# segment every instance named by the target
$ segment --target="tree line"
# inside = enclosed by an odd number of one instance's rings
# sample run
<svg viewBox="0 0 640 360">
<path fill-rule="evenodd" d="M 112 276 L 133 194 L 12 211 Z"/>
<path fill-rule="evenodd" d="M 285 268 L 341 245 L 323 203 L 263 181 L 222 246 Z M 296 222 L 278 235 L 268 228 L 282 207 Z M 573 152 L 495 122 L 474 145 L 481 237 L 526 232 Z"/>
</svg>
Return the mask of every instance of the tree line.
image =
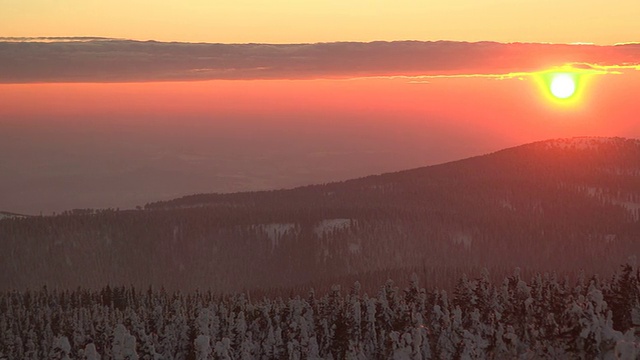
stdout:
<svg viewBox="0 0 640 360">
<path fill-rule="evenodd" d="M 374 293 L 365 292 L 358 281 L 348 288 L 334 286 L 321 295 L 313 291 L 281 297 L 252 297 L 249 292 L 223 295 L 210 292 L 169 292 L 163 289 L 107 286 L 99 290 L 84 289 L 60 290 L 45 288 L 0 294 L 0 359 L 387 359 L 504 359 L 527 358 L 606 359 L 615 358 L 635 359 L 640 353 L 640 273 L 634 264 L 625 264 L 610 278 L 580 276 L 574 281 L 547 273 L 536 273 L 526 280 L 517 270 L 500 281 L 491 281 L 487 270 L 475 278 L 461 277 L 451 292 L 422 287 L 414 274 L 403 288 L 389 280 Z"/>
</svg>

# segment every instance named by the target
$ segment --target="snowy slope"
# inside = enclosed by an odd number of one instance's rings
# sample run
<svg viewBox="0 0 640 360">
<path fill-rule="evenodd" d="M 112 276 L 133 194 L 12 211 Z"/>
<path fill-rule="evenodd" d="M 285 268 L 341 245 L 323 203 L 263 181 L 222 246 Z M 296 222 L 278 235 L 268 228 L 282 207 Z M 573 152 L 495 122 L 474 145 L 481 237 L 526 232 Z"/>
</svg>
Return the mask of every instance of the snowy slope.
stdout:
<svg viewBox="0 0 640 360">
<path fill-rule="evenodd" d="M 2 211 L 0 211 L 0 221 L 1 219 L 10 218 L 25 218 L 29 216 L 14 213 Z"/>
</svg>

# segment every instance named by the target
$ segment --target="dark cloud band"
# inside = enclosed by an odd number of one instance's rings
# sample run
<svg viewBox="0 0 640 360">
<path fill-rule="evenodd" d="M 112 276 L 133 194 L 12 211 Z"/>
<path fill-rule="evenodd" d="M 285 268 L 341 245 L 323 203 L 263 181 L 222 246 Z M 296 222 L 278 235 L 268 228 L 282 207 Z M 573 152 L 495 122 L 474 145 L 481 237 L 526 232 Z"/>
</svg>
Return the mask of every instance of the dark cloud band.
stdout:
<svg viewBox="0 0 640 360">
<path fill-rule="evenodd" d="M 346 78 L 372 76 L 400 76 L 488 74 L 535 71 L 551 66 L 568 63 L 579 63 L 607 66 L 640 63 L 640 43 L 609 46 L 550 44 L 536 44 L 480 42 L 476 43 L 440 41 L 436 42 L 403 41 L 398 42 L 291 44 L 286 45 L 248 44 L 165 43 L 161 42 L 124 40 L 85 37 L 81 38 L 0 38 L 0 83 L 67 82 L 121 82 L 176 81 L 225 79 L 287 79 Z"/>
</svg>

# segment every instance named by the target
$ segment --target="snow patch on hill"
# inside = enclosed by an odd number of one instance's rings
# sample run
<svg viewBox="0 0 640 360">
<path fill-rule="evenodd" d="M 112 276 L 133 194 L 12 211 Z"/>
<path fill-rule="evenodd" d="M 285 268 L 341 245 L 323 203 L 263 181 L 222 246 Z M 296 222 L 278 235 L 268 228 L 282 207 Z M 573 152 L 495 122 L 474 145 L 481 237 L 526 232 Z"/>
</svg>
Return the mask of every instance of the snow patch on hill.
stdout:
<svg viewBox="0 0 640 360">
<path fill-rule="evenodd" d="M 620 205 L 628 210 L 631 214 L 633 219 L 636 221 L 640 220 L 640 202 L 622 201 L 613 201 L 614 204 Z"/>
<path fill-rule="evenodd" d="M 636 176 L 640 176 L 640 168 L 627 168 L 613 167 L 609 167 L 611 168 L 606 168 L 602 170 L 606 172 L 617 175 L 625 175 Z"/>
<path fill-rule="evenodd" d="M 473 239 L 472 235 L 468 233 L 464 232 L 461 232 L 453 234 L 451 239 L 454 244 L 457 245 L 461 245 L 463 246 L 465 250 L 470 250 L 472 245 Z"/>
<path fill-rule="evenodd" d="M 624 208 L 629 212 L 634 220 L 640 220 L 640 198 L 631 196 L 621 197 L 617 197 L 608 195 L 604 189 L 596 187 L 586 187 L 585 190 L 587 195 L 604 201 L 607 201 L 613 204 L 622 206 Z"/>
<path fill-rule="evenodd" d="M 29 216 L 18 214 L 2 211 L 0 211 L 0 220 L 8 218 L 26 218 Z"/>
<path fill-rule="evenodd" d="M 511 202 L 510 200 L 505 198 L 506 199 L 502 199 L 499 201 L 499 205 L 503 208 L 514 211 L 515 209 L 515 208 Z"/>
<path fill-rule="evenodd" d="M 316 236 L 321 237 L 325 234 L 338 230 L 348 229 L 352 223 L 352 219 L 336 218 L 338 219 L 326 219 L 319 222 L 314 228 L 314 232 Z"/>
<path fill-rule="evenodd" d="M 362 247 L 360 239 L 355 242 L 349 242 L 348 247 L 349 253 L 352 255 L 357 255 L 361 253 L 362 251 Z"/>
<path fill-rule="evenodd" d="M 621 144 L 627 141 L 633 141 L 635 145 L 640 146 L 640 140 L 628 140 L 617 137 L 578 137 L 574 138 L 558 139 L 544 141 L 543 143 L 546 149 L 569 149 L 588 150 L 597 149 L 604 145 L 616 145 Z"/>
<path fill-rule="evenodd" d="M 296 225 L 293 223 L 272 223 L 264 225 L 259 225 L 260 229 L 265 232 L 268 238 L 271 242 L 271 248 L 272 250 L 279 245 L 279 242 L 282 236 L 283 236 L 289 232 L 296 231 Z"/>
</svg>

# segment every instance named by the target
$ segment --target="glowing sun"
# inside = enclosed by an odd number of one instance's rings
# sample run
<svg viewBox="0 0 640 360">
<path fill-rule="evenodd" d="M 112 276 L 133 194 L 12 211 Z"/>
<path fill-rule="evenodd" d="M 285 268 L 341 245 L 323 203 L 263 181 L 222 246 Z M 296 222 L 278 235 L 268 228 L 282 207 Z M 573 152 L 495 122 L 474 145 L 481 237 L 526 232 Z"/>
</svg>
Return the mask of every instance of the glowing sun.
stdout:
<svg viewBox="0 0 640 360">
<path fill-rule="evenodd" d="M 569 74 L 564 73 L 560 73 L 553 76 L 550 85 L 550 90 L 553 96 L 560 99 L 566 99 L 570 97 L 575 93 L 576 89 L 576 84 L 574 78 Z"/>
<path fill-rule="evenodd" d="M 589 98 L 586 92 L 587 85 L 592 86 L 592 82 L 594 75 L 606 74 L 600 70 L 574 67 L 571 64 L 553 68 L 532 73 L 536 83 L 546 102 L 563 109 L 581 108 L 585 105 Z"/>
</svg>

